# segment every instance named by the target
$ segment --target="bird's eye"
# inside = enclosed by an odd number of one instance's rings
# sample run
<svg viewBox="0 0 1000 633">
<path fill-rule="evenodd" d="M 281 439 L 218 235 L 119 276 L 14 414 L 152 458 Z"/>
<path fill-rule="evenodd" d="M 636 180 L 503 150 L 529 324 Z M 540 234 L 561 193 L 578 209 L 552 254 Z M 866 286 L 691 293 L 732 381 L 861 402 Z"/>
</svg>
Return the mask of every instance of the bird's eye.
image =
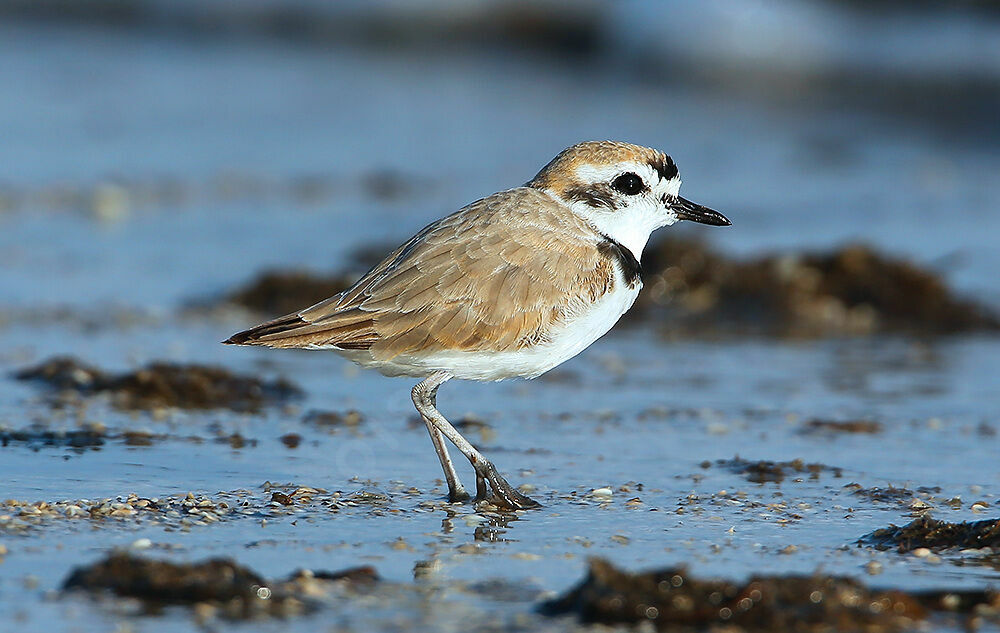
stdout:
<svg viewBox="0 0 1000 633">
<path fill-rule="evenodd" d="M 645 186 L 641 178 L 636 173 L 628 172 L 617 177 L 612 183 L 612 187 L 619 192 L 626 195 L 634 195 L 638 194 L 644 190 Z"/>
</svg>

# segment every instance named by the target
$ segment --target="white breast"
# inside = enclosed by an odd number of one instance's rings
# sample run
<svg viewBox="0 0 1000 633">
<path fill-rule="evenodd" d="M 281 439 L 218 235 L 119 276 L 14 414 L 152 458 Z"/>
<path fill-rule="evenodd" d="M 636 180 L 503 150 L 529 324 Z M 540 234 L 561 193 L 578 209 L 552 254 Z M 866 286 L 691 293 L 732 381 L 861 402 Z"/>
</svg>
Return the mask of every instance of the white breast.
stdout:
<svg viewBox="0 0 1000 633">
<path fill-rule="evenodd" d="M 537 347 L 537 352 L 549 361 L 541 361 L 539 370 L 527 377 L 534 378 L 577 355 L 610 330 L 633 304 L 641 288 L 641 282 L 631 287 L 619 280 L 614 290 L 605 295 L 584 312 L 566 323 L 560 330 L 552 334 L 548 343 Z"/>
</svg>

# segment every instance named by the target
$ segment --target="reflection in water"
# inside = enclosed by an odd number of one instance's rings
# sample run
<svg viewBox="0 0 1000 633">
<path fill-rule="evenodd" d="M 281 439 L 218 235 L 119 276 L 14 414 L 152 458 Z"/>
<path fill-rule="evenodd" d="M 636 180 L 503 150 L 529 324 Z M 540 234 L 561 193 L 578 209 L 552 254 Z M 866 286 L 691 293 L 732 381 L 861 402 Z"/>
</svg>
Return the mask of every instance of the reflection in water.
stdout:
<svg viewBox="0 0 1000 633">
<path fill-rule="evenodd" d="M 453 506 L 448 505 L 441 508 L 446 514 L 441 523 L 441 534 L 446 535 L 451 535 L 455 533 L 456 527 L 455 520 L 460 520 L 469 526 L 475 526 L 473 536 L 475 541 L 484 542 L 507 542 L 511 540 L 500 537 L 505 533 L 512 523 L 518 521 L 520 517 L 514 513 L 494 512 L 469 514 L 468 512 L 456 510 Z M 472 509 L 466 506 L 462 510 Z"/>
<path fill-rule="evenodd" d="M 486 522 L 476 527 L 474 531 L 474 540 L 478 542 L 511 542 L 513 539 L 502 538 L 511 524 L 519 519 L 518 515 L 511 513 L 491 513 L 486 515 Z"/>
<path fill-rule="evenodd" d="M 446 504 L 439 508 L 446 515 L 442 518 L 440 536 L 436 541 L 428 544 L 428 556 L 415 562 L 412 573 L 415 580 L 433 583 L 439 580 L 446 561 L 459 557 L 480 552 L 479 543 L 506 543 L 515 541 L 503 537 L 512 524 L 521 519 L 516 513 L 496 512 L 469 513 L 473 506 L 457 504 Z M 455 537 L 462 539 L 467 532 L 459 528 L 466 527 L 473 527 L 472 542 L 458 543 Z"/>
</svg>

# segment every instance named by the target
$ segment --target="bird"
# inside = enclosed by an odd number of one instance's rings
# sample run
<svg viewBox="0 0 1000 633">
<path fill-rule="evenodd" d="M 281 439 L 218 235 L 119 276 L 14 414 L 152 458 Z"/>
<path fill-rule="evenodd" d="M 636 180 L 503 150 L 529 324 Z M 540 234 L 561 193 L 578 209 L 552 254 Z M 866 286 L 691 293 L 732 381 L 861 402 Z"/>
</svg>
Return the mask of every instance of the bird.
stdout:
<svg viewBox="0 0 1000 633">
<path fill-rule="evenodd" d="M 684 220 L 715 226 L 732 225 L 725 215 L 679 196 L 681 178 L 675 162 L 662 151 L 619 141 L 586 141 L 564 149 L 524 185 L 486 196 L 424 227 L 344 291 L 314 305 L 232 335 L 224 344 L 329 350 L 388 376 L 407 376 L 421 379 L 411 390 L 412 401 L 427 428 L 445 476 L 449 502 L 484 501 L 509 510 L 531 509 L 541 505 L 509 484 L 493 464 L 437 410 L 438 388 L 449 380 L 498 381 L 511 378 L 535 378 L 575 356 L 607 332 L 632 305 L 642 286 L 641 254 L 653 230 Z M 449 441 L 470 461 L 476 476 L 476 495 L 473 499 L 461 483 L 445 442 Z"/>
</svg>

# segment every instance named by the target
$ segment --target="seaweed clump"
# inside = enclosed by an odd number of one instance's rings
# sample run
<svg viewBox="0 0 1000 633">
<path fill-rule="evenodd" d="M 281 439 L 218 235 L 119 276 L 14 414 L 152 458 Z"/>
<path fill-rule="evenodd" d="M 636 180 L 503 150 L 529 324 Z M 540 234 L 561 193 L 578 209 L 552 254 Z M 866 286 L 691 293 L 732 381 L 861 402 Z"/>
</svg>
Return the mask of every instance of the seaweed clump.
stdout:
<svg viewBox="0 0 1000 633">
<path fill-rule="evenodd" d="M 943 609 L 995 613 L 1000 605 L 1000 595 L 986 591 L 905 593 L 901 591 L 872 590 L 852 579 L 833 576 L 757 576 L 744 583 L 693 578 L 683 567 L 635 573 L 619 570 L 607 561 L 595 559 L 590 561 L 588 577 L 565 595 L 542 605 L 542 612 L 549 615 L 575 613 L 583 622 L 615 625 L 645 622 L 662 631 L 792 632 L 861 631 L 887 633 L 912 630 L 935 610 Z"/>
<path fill-rule="evenodd" d="M 753 483 L 763 483 L 767 482 L 780 483 L 787 477 L 799 474 L 808 474 L 811 479 L 818 479 L 822 472 L 832 472 L 835 478 L 842 476 L 842 469 L 838 467 L 833 467 L 818 463 L 806 463 L 800 459 L 778 462 L 767 460 L 750 461 L 737 456 L 731 459 L 716 461 L 716 465 L 727 469 L 736 474 L 745 475 L 747 480 Z"/>
<path fill-rule="evenodd" d="M 203 365 L 156 362 L 132 372 L 112 374 L 83 363 L 72 357 L 56 357 L 17 372 L 14 376 L 19 380 L 40 381 L 60 391 L 89 395 L 108 393 L 114 406 L 128 410 L 153 410 L 166 408 L 199 409 L 225 408 L 241 412 L 256 412 L 266 405 L 280 403 L 302 394 L 301 389 L 284 379 L 267 381 L 254 377 L 235 374 L 223 368 Z"/>
<path fill-rule="evenodd" d="M 340 586 L 370 586 L 380 580 L 372 567 L 362 567 L 336 572 L 298 571 L 285 580 L 269 582 L 252 570 L 226 558 L 215 558 L 195 563 L 177 563 L 140 557 L 118 551 L 91 565 L 75 568 L 63 583 L 64 591 L 80 590 L 96 593 L 108 591 L 119 596 L 139 599 L 149 611 L 168 605 L 197 606 L 203 614 L 206 610 L 230 619 L 247 619 L 272 616 L 283 617 L 311 611 L 317 607 L 314 597 L 321 594 L 331 581 Z"/>
<path fill-rule="evenodd" d="M 320 410 L 313 409 L 307 412 L 302 418 L 302 423 L 312 426 L 334 433 L 338 430 L 344 428 L 356 428 L 364 421 L 364 417 L 359 411 L 352 409 L 343 412 Z"/>
<path fill-rule="evenodd" d="M 878 487 L 864 488 L 860 484 L 852 483 L 844 487 L 851 491 L 853 495 L 863 497 L 875 502 L 894 503 L 904 503 L 917 498 L 914 491 L 904 487 L 896 487 L 891 484 L 886 488 Z"/>
<path fill-rule="evenodd" d="M 819 419 L 811 419 L 804 423 L 801 430 L 803 434 L 836 434 L 840 433 L 861 434 L 876 434 L 882 432 L 883 428 L 881 424 L 875 421 L 860 419 L 843 421 Z"/>
<path fill-rule="evenodd" d="M 358 246 L 349 252 L 341 268 L 334 272 L 314 272 L 292 269 L 273 269 L 264 271 L 223 297 L 223 302 L 241 307 L 265 315 L 287 314 L 302 310 L 348 289 L 364 274 L 400 246 L 393 242 L 378 241 Z"/>
<path fill-rule="evenodd" d="M 267 589 L 266 581 L 251 570 L 225 558 L 215 558 L 201 562 L 181 564 L 138 557 L 122 552 L 116 552 L 89 566 L 75 568 L 64 582 L 63 589 L 109 590 L 118 595 L 171 604 L 240 601 L 244 606 L 257 600 L 262 589 Z"/>
<path fill-rule="evenodd" d="M 105 429 L 89 427 L 72 430 L 51 430 L 36 426 L 18 430 L 6 430 L 0 429 L 0 447 L 6 447 L 12 444 L 24 444 L 36 450 L 42 447 L 63 447 L 82 452 L 86 449 L 98 448 L 104 445 L 109 436 Z M 125 437 L 126 443 L 131 438 Z"/>
<path fill-rule="evenodd" d="M 922 516 L 902 527 L 893 525 L 874 531 L 860 539 L 859 543 L 871 546 L 882 550 L 894 548 L 901 553 L 923 548 L 937 551 L 954 548 L 961 549 L 980 549 L 989 548 L 1000 554 L 1000 519 L 988 519 L 979 521 L 954 523 L 934 519 L 928 516 Z"/>
<path fill-rule="evenodd" d="M 269 270 L 262 273 L 228 295 L 226 301 L 263 314 L 285 314 L 304 309 L 345 290 L 358 278 L 354 275 L 346 274 L 323 274 L 301 271 Z"/>
<path fill-rule="evenodd" d="M 791 338 L 886 333 L 933 335 L 978 331 L 1000 331 L 1000 316 L 982 304 L 957 298 L 938 274 L 904 260 L 890 257 L 863 245 L 850 245 L 828 252 L 772 254 L 742 261 L 724 257 L 697 240 L 669 237 L 649 246 L 643 258 L 645 292 L 638 298 L 635 314 L 648 316 L 656 310 L 665 317 L 674 335 L 705 334 L 753 334 Z"/>
</svg>

